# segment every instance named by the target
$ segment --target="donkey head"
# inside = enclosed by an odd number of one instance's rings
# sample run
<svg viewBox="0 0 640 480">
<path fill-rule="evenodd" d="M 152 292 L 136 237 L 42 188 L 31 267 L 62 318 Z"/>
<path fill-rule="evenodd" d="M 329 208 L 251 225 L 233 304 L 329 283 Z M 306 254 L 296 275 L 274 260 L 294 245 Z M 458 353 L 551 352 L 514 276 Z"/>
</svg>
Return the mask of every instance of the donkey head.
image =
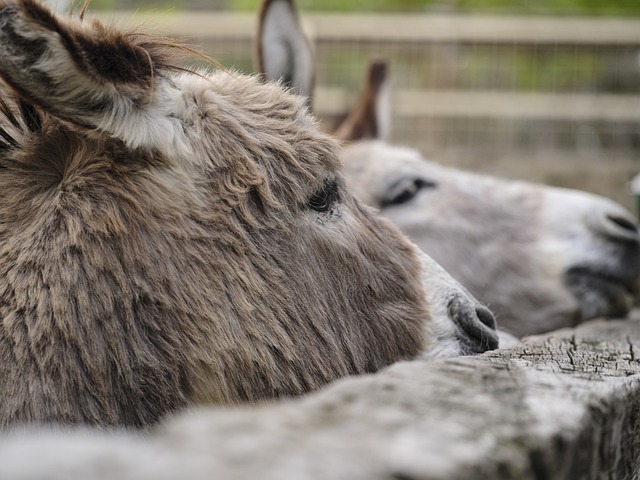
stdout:
<svg viewBox="0 0 640 480">
<path fill-rule="evenodd" d="M 415 150 L 388 145 L 379 136 L 377 141 L 355 142 L 345 147 L 341 154 L 348 183 L 359 198 L 380 211 L 474 294 L 483 299 L 498 316 L 502 328 L 519 336 L 548 331 L 600 316 L 617 317 L 626 315 L 630 307 L 630 293 L 634 290 L 640 274 L 640 237 L 635 217 L 611 200 L 584 192 L 487 177 L 441 166 L 427 161 Z M 378 106 L 389 103 L 378 79 L 366 88 L 353 112 L 365 112 L 364 116 L 352 114 L 337 130 L 344 140 L 358 140 L 369 125 L 380 123 L 389 110 Z M 375 63 L 371 68 L 380 70 Z"/>
<path fill-rule="evenodd" d="M 629 310 L 629 292 L 633 290 L 640 274 L 640 239 L 637 222 L 632 215 L 610 200 L 587 193 L 486 177 L 443 167 L 425 160 L 415 150 L 392 146 L 382 141 L 388 136 L 390 128 L 390 103 L 386 62 L 379 60 L 371 64 L 362 94 L 342 123 L 335 128 L 334 135 L 348 144 L 341 151 L 347 182 L 359 198 L 380 211 L 475 295 L 489 305 L 499 318 L 501 327 L 517 335 L 543 332 L 600 316 L 620 317 Z M 271 18 L 278 18 L 280 39 L 294 58 L 308 46 L 299 30 L 295 13 L 282 13 L 294 8 L 291 1 L 278 0 L 265 5 L 279 4 L 271 13 Z M 313 65 L 308 51 L 303 62 L 290 61 L 286 64 L 293 69 L 312 68 L 306 76 L 313 78 Z M 260 39 L 263 44 L 270 42 L 266 34 L 273 21 L 263 23 Z M 303 75 L 299 72 L 278 72 L 286 78 Z M 278 70 L 265 71 L 267 77 L 276 78 Z M 268 54 L 269 48 L 261 48 L 262 55 Z M 262 58 L 259 65 L 270 65 Z"/>
<path fill-rule="evenodd" d="M 290 86 L 293 91 L 307 98 L 312 94 L 315 69 L 310 45 L 301 29 L 294 0 L 265 0 L 262 4 L 256 50 L 258 54 L 257 67 L 262 77 L 269 81 L 280 82 Z M 478 302 L 460 285 L 451 278 L 447 272 L 420 251 L 424 263 L 425 279 L 439 277 L 438 288 L 425 292 L 430 304 L 441 313 L 435 317 L 437 345 L 428 354 L 445 355 L 464 353 L 476 353 L 486 349 L 487 325 L 491 331 L 496 328 L 492 313 Z M 345 121 L 345 125 L 351 126 L 358 135 L 379 135 L 386 131 L 382 115 L 379 123 L 366 125 L 361 128 L 360 119 L 369 117 L 366 104 L 363 111 L 357 110 Z M 385 77 L 386 66 L 382 63 L 373 68 L 369 76 L 371 86 L 367 91 L 370 97 L 378 97 L 377 93 L 384 87 L 383 81 Z M 465 298 L 465 304 L 469 301 L 476 305 L 476 315 L 472 316 L 455 314 L 457 307 L 455 298 Z M 289 79 L 303 79 L 305 82 L 296 82 Z M 375 112 L 383 110 L 380 104 Z M 446 291 L 437 291 L 446 285 Z M 469 311 L 466 305 L 461 311 Z"/>
<path fill-rule="evenodd" d="M 59 16 L 32 0 L 0 4 L 0 76 L 14 93 L 2 92 L 0 130 L 0 382 L 3 391 L 0 426 L 22 421 L 55 421 L 145 425 L 182 406 L 208 402 L 229 403 L 305 393 L 345 374 L 372 372 L 396 360 L 413 358 L 434 348 L 434 329 L 454 315 L 462 327 L 448 332 L 448 353 L 482 351 L 497 346 L 492 316 L 462 290 L 446 283 L 431 260 L 419 258 L 415 248 L 386 220 L 378 218 L 351 195 L 340 172 L 335 140 L 319 132 L 302 99 L 258 78 L 222 71 L 189 71 L 177 65 L 176 46 L 140 33 L 124 33 L 98 22 Z"/>
</svg>

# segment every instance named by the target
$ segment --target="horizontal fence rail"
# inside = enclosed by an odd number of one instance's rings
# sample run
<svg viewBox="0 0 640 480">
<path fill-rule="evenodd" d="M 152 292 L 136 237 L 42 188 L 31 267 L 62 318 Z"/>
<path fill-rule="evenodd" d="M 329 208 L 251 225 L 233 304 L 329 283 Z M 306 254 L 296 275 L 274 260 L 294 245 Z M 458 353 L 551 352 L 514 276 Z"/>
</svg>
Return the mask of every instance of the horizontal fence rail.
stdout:
<svg viewBox="0 0 640 480">
<path fill-rule="evenodd" d="M 394 94 L 393 108 L 396 115 L 405 116 L 448 116 L 478 118 L 488 117 L 562 120 L 595 121 L 638 121 L 640 117 L 640 96 L 628 95 L 556 94 L 496 92 L 432 91 L 402 90 Z M 347 89 L 319 87 L 315 93 L 323 113 L 331 115 L 341 114 L 354 93 Z"/>
<path fill-rule="evenodd" d="M 562 18 L 508 17 L 503 16 L 411 15 L 360 13 L 320 14 L 305 13 L 302 21 L 307 34 L 313 39 L 407 42 L 494 42 L 514 43 L 529 42 L 533 43 L 608 44 L 640 44 L 640 20 L 619 19 Z M 252 38 L 256 29 L 256 15 L 252 13 L 156 11 L 150 13 L 130 12 L 101 13 L 102 18 L 111 18 L 122 24 L 128 24 L 132 18 L 152 26 L 161 28 L 163 32 L 179 36 L 202 37 Z"/>
<path fill-rule="evenodd" d="M 388 42 L 466 42 L 473 43 L 551 45 L 596 45 L 600 48 L 615 45 L 638 47 L 638 63 L 640 69 L 640 20 L 611 19 L 491 17 L 487 16 L 397 15 L 368 14 L 305 14 L 303 22 L 310 38 L 317 42 L 335 42 L 350 41 L 383 43 Z M 580 93 L 565 94 L 492 91 L 439 90 L 401 89 L 395 95 L 395 115 L 417 116 L 524 117 L 576 120 L 640 121 L 640 95 L 627 95 Z M 220 12 L 186 12 L 171 11 L 150 13 L 130 12 L 102 13 L 102 17 L 123 25 L 141 24 L 153 30 L 200 44 L 223 38 L 225 42 L 242 42 L 247 55 L 251 55 L 257 20 L 255 14 Z M 347 88 L 319 85 L 317 91 L 319 114 L 342 114 L 354 95 L 353 87 Z M 210 53 L 225 55 L 224 49 Z"/>
</svg>

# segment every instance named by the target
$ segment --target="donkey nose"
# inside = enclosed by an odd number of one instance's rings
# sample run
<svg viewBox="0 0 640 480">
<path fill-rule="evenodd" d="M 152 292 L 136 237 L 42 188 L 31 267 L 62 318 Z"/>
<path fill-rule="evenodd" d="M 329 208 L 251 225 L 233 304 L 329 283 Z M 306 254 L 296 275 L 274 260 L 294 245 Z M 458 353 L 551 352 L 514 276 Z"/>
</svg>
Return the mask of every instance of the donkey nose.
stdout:
<svg viewBox="0 0 640 480">
<path fill-rule="evenodd" d="M 635 242 L 640 242 L 639 223 L 633 215 L 617 205 L 612 205 L 599 211 L 593 212 L 592 225 L 596 232 L 614 241 Z"/>
<path fill-rule="evenodd" d="M 461 334 L 460 341 L 465 344 L 472 353 L 480 353 L 498 348 L 499 341 L 496 329 L 496 321 L 492 312 L 487 308 L 478 304 L 472 305 L 456 297 L 451 300 L 448 306 L 448 312 L 451 318 L 459 329 Z"/>
<path fill-rule="evenodd" d="M 492 330 L 496 330 L 497 326 L 494 314 L 487 308 L 483 306 L 477 306 L 475 310 L 478 320 L 487 327 Z"/>
<path fill-rule="evenodd" d="M 620 215 L 619 213 L 610 213 L 606 215 L 608 221 L 614 224 L 615 229 L 624 231 L 625 234 L 629 234 L 637 238 L 638 232 L 638 225 L 634 218 L 627 216 Z"/>
</svg>

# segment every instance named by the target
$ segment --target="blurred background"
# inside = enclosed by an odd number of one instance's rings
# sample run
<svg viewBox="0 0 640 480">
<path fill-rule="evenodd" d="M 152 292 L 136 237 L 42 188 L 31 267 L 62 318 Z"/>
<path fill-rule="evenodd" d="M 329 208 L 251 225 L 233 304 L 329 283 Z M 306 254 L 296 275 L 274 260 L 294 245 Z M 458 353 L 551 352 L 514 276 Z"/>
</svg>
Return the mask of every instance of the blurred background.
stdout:
<svg viewBox="0 0 640 480">
<path fill-rule="evenodd" d="M 389 61 L 393 90 L 393 125 L 390 142 L 417 147 L 427 158 L 449 165 L 497 175 L 583 189 L 611 197 L 629 208 L 635 208 L 627 183 L 640 169 L 640 0 L 446 0 L 442 1 L 408 0 L 298 0 L 302 23 L 315 48 L 317 71 L 315 110 L 328 121 L 342 115 L 356 101 L 370 59 L 385 58 Z M 257 22 L 258 0 L 198 0 L 178 1 L 156 0 L 92 0 L 91 8 L 102 15 L 131 20 L 132 11 L 136 11 L 134 22 L 142 21 L 165 34 L 173 35 L 204 50 L 222 64 L 248 72 L 253 71 L 253 44 Z"/>
</svg>

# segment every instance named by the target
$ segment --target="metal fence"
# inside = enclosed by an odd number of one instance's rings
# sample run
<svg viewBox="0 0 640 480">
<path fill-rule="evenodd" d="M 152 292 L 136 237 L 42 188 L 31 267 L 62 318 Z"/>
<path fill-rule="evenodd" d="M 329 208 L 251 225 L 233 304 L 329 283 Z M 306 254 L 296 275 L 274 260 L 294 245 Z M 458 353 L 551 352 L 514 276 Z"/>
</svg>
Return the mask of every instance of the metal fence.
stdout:
<svg viewBox="0 0 640 480">
<path fill-rule="evenodd" d="M 346 111 L 358 94 L 368 62 L 373 58 L 388 58 L 394 87 L 392 142 L 418 147 L 427 157 L 445 163 L 490 173 L 591 190 L 629 204 L 625 182 L 640 170 L 640 20 L 612 19 L 465 16 L 414 14 L 303 14 L 303 24 L 315 47 L 317 68 L 316 111 L 328 119 Z M 256 27 L 256 14 L 200 11 L 165 13 L 157 12 L 137 18 L 155 29 L 190 41 L 227 66 L 250 72 L 253 68 L 253 40 Z M 105 14 L 122 20 L 132 14 Z"/>
</svg>

